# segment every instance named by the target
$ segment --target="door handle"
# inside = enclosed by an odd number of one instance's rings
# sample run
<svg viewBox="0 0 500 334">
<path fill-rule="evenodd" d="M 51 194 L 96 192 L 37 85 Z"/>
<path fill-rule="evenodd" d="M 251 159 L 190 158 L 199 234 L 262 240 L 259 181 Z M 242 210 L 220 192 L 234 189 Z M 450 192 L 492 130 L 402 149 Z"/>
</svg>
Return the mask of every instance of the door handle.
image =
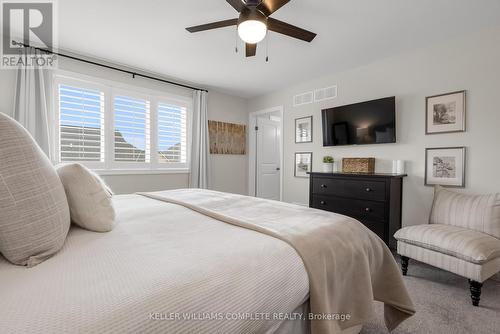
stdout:
<svg viewBox="0 0 500 334">
<path fill-rule="evenodd" d="M 280 168 L 278 167 L 275 169 L 278 171 L 280 171 Z"/>
<path fill-rule="evenodd" d="M 325 205 L 327 203 L 325 201 L 321 201 L 320 203 L 321 205 Z"/>
<path fill-rule="evenodd" d="M 365 212 L 371 212 L 372 210 L 371 209 L 367 207 L 366 209 L 365 207 Z"/>
<path fill-rule="evenodd" d="M 366 190 L 366 192 L 371 192 L 372 190 L 372 189 L 368 187 L 364 190 Z"/>
<path fill-rule="evenodd" d="M 321 188 L 326 188 L 328 187 L 324 184 L 321 184 Z"/>
</svg>

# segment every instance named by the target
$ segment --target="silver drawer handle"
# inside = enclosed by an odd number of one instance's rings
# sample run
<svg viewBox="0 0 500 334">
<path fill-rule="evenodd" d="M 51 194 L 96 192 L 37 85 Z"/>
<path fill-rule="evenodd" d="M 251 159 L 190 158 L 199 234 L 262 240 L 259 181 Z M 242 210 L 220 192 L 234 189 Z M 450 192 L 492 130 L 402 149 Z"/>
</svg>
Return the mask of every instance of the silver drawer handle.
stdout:
<svg viewBox="0 0 500 334">
<path fill-rule="evenodd" d="M 320 203 L 321 205 L 325 205 L 327 203 L 325 201 L 321 201 Z"/>
<path fill-rule="evenodd" d="M 324 184 L 321 184 L 321 188 L 326 188 L 328 187 Z"/>
<path fill-rule="evenodd" d="M 367 207 L 368 208 L 365 208 L 366 213 L 367 212 L 371 212 L 371 209 Z"/>
<path fill-rule="evenodd" d="M 366 190 L 366 192 L 371 192 L 372 190 L 372 189 L 368 187 L 364 190 Z"/>
</svg>

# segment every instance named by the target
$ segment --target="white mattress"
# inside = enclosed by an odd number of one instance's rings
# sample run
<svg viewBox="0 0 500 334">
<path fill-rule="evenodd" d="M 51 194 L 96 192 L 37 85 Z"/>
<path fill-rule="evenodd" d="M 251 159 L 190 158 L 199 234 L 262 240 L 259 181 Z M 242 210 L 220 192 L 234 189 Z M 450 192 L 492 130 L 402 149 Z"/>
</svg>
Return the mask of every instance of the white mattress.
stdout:
<svg viewBox="0 0 500 334">
<path fill-rule="evenodd" d="M 135 195 L 121 195 L 114 198 L 119 223 L 112 232 L 102 234 L 83 230 L 75 227 L 71 229 L 63 249 L 51 259 L 31 269 L 9 264 L 0 256 L 0 333 L 133 333 L 271 333 L 280 326 L 281 320 L 151 320 L 150 315 L 157 312 L 160 317 L 188 316 L 193 314 L 207 318 L 209 311 L 211 317 L 235 317 L 236 313 L 291 312 L 308 299 L 308 278 L 301 259 L 291 246 L 273 237 L 227 224 L 199 214 L 183 207 Z"/>
</svg>

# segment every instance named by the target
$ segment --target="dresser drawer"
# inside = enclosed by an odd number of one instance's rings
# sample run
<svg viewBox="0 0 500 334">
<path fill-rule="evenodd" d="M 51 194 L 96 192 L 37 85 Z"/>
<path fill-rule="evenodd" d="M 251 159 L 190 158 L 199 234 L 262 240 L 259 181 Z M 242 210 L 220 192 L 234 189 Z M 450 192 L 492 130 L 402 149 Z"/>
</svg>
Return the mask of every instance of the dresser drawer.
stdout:
<svg viewBox="0 0 500 334">
<path fill-rule="evenodd" d="M 336 196 L 379 201 L 384 201 L 386 197 L 385 189 L 385 182 L 381 181 L 362 180 L 328 178 L 324 178 L 314 177 L 312 183 L 312 193 L 322 195 L 332 195 Z"/>
<path fill-rule="evenodd" d="M 385 217 L 385 203 L 381 202 L 361 200 L 330 196 L 312 195 L 311 207 L 339 213 L 359 220 L 380 221 L 384 221 Z"/>
</svg>

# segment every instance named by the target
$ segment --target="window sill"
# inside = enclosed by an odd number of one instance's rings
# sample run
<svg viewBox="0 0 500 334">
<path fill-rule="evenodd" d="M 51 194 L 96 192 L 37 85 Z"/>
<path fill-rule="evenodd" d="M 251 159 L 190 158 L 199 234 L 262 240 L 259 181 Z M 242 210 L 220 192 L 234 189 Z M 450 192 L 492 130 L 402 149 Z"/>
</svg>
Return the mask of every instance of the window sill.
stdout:
<svg viewBox="0 0 500 334">
<path fill-rule="evenodd" d="M 99 175 L 150 175 L 173 174 L 189 174 L 191 170 L 182 168 L 173 168 L 169 169 L 157 169 L 153 170 L 149 169 L 96 169 L 92 170 Z"/>
</svg>

